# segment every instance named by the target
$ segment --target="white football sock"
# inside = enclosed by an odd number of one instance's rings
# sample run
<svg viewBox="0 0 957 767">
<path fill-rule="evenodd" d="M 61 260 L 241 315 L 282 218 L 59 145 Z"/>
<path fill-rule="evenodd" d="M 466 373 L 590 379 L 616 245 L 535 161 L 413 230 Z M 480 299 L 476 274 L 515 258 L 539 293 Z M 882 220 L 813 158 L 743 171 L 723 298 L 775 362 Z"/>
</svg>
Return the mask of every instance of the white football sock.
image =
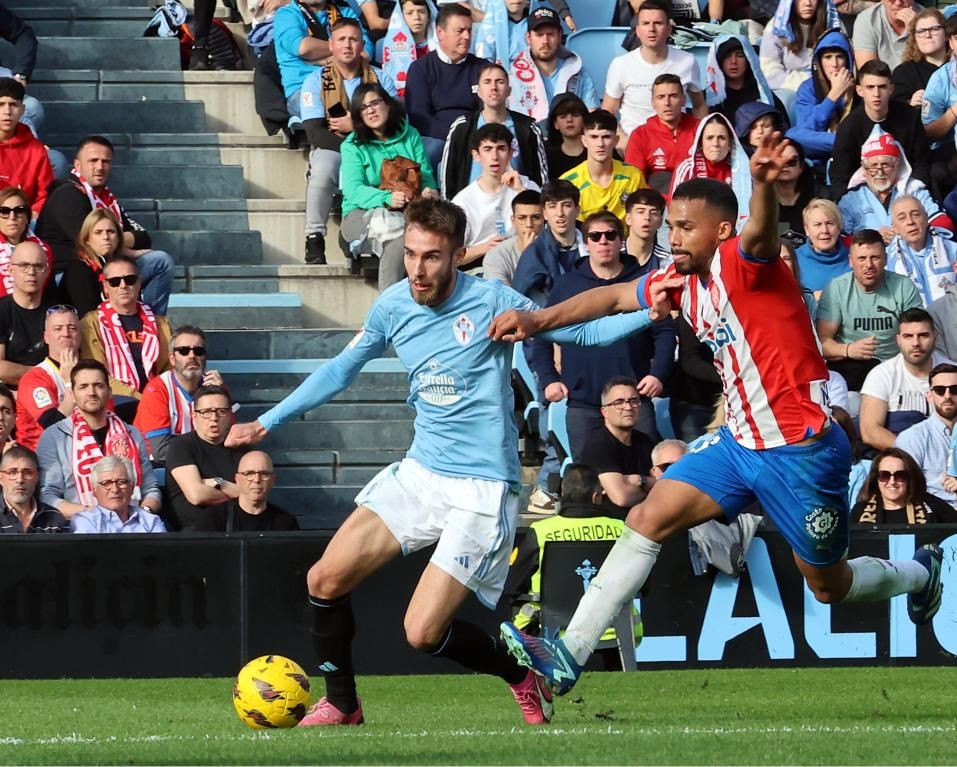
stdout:
<svg viewBox="0 0 957 767">
<path fill-rule="evenodd" d="M 852 583 L 848 592 L 841 602 L 855 602 L 880 601 L 902 594 L 919 592 L 926 584 L 929 577 L 928 569 L 915 560 L 892 561 L 866 556 L 849 560 L 848 564 L 852 572 Z"/>
<path fill-rule="evenodd" d="M 597 575 L 591 582 L 577 608 L 563 637 L 564 643 L 579 665 L 584 665 L 596 647 L 601 636 L 621 609 L 622 605 L 636 596 L 646 580 L 659 554 L 661 546 L 626 526 L 622 535 L 616 542 Z"/>
</svg>

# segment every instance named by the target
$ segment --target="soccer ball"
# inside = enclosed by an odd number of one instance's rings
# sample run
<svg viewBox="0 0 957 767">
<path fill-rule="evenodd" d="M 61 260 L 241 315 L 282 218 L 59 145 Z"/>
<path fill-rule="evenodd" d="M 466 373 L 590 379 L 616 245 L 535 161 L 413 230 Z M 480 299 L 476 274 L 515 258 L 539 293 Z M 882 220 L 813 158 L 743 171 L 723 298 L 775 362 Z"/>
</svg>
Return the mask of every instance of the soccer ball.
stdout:
<svg viewBox="0 0 957 767">
<path fill-rule="evenodd" d="M 311 701 L 310 682 L 303 668 L 293 661 L 279 655 L 268 655 L 252 660 L 239 672 L 233 690 L 233 702 L 240 720 L 250 728 L 257 729 L 287 728 L 296 726 L 306 713 Z"/>
</svg>

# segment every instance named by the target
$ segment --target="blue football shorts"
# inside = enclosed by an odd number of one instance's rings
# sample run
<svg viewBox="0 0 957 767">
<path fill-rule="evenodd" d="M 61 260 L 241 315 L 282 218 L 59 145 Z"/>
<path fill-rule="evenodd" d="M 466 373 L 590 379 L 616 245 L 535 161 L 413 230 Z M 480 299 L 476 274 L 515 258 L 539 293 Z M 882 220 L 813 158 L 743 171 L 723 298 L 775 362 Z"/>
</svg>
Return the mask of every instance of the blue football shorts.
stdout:
<svg viewBox="0 0 957 767">
<path fill-rule="evenodd" d="M 813 565 L 824 566 L 836 563 L 845 555 L 848 547 L 848 482 L 851 464 L 851 451 L 848 439 L 842 429 L 834 424 L 822 437 L 806 445 L 788 445 L 762 450 L 754 450 L 741 446 L 724 425 L 697 448 L 667 469 L 663 478 L 685 482 L 702 491 L 720 505 L 729 522 L 755 501 L 759 502 L 788 542 L 797 556 Z"/>
</svg>

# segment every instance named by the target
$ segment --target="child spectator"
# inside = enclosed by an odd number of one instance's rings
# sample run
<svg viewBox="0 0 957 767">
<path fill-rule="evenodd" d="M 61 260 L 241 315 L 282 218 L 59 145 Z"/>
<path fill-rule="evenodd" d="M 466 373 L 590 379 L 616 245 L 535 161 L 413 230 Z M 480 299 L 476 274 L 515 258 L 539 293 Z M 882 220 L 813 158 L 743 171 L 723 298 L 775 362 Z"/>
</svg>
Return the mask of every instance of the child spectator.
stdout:
<svg viewBox="0 0 957 767">
<path fill-rule="evenodd" d="M 390 17 L 388 29 L 384 40 L 382 69 L 396 85 L 398 98 L 404 97 L 409 69 L 412 63 L 436 49 L 437 43 L 435 20 L 438 12 L 431 0 L 403 0 L 397 3 Z"/>
<path fill-rule="evenodd" d="M 568 93 L 557 96 L 553 101 L 548 118 L 548 129 L 546 147 L 549 178 L 559 178 L 574 167 L 586 160 L 587 154 L 581 139 L 583 133 L 584 119 L 589 110 L 581 99 L 573 94 Z"/>
<path fill-rule="evenodd" d="M 451 200 L 466 212 L 468 224 L 465 239 L 466 253 L 460 265 L 476 266 L 488 251 L 514 233 L 506 218 L 506 213 L 516 195 L 527 189 L 540 190 L 540 186 L 510 167 L 514 137 L 505 126 L 495 123 L 490 123 L 477 130 L 472 138 L 471 149 L 472 158 L 481 164 L 482 172 L 478 179 L 465 187 Z"/>
<path fill-rule="evenodd" d="M 756 149 L 763 137 L 768 136 L 775 131 L 784 133 L 788 126 L 786 117 L 776 110 L 774 106 L 759 102 L 747 102 L 739 107 L 734 119 L 735 131 L 749 157 Z"/>
</svg>

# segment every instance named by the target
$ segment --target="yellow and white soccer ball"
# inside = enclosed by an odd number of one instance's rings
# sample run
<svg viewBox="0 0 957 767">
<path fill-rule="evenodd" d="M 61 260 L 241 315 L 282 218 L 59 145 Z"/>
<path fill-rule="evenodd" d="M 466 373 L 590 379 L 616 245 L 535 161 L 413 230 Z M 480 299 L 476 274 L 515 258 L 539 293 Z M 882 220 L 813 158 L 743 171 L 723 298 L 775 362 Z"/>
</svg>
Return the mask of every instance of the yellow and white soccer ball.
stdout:
<svg viewBox="0 0 957 767">
<path fill-rule="evenodd" d="M 239 673 L 233 688 L 233 702 L 240 720 L 250 728 L 259 729 L 287 728 L 296 726 L 307 712 L 311 702 L 310 681 L 303 668 L 290 659 L 276 655 L 268 655 L 251 660 Z"/>
</svg>

